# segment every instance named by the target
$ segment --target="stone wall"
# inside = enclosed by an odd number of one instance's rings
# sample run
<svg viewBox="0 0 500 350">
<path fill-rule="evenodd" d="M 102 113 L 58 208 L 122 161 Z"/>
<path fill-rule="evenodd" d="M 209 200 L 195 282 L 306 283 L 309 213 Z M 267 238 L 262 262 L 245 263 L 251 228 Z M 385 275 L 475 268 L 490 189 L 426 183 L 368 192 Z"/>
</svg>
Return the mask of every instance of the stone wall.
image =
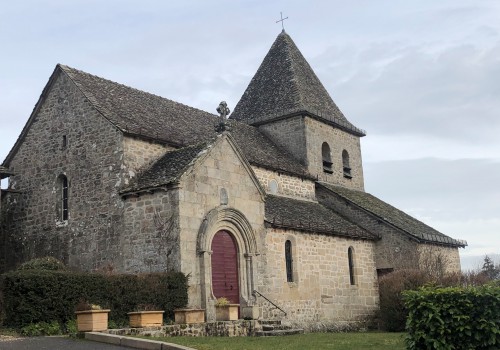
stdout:
<svg viewBox="0 0 500 350">
<path fill-rule="evenodd" d="M 419 254 L 419 264 L 422 269 L 429 270 L 436 274 L 461 272 L 461 267 L 458 247 L 457 248 L 440 245 L 424 244 L 420 244 L 418 248 Z"/>
<path fill-rule="evenodd" d="M 263 243 L 261 259 L 259 266 L 259 280 L 258 291 L 263 294 L 287 312 L 288 318 L 297 324 L 315 322 L 334 322 L 357 321 L 371 314 L 378 306 L 378 288 L 373 253 L 373 242 L 369 241 L 347 239 L 333 236 L 306 233 L 288 230 L 268 228 Z M 285 259 L 285 241 L 289 239 L 292 243 L 293 267 L 293 282 L 287 282 Z M 263 305 L 262 312 L 263 319 L 283 317 L 283 314 L 268 305 Z M 351 286 L 348 261 L 348 250 L 351 246 L 354 250 L 354 268 L 355 284 Z M 257 302 L 266 304 L 263 299 L 259 297 Z"/>
<path fill-rule="evenodd" d="M 166 153 L 167 151 L 176 149 L 170 146 L 151 141 L 142 140 L 135 137 L 125 136 L 123 139 L 123 146 L 124 156 L 123 163 L 126 169 L 125 185 L 127 184 L 129 179 L 135 176 L 138 170 L 142 167 L 150 163 Z"/>
<path fill-rule="evenodd" d="M 237 321 L 226 321 L 210 322 L 195 324 L 177 324 L 159 327 L 138 328 L 116 329 L 110 329 L 105 332 L 115 335 L 126 335 L 156 337 L 191 336 L 210 336 L 214 337 L 221 336 L 227 336 L 231 337 L 236 336 L 251 336 L 255 335 L 255 331 L 262 329 L 259 320 L 239 320 Z"/>
<path fill-rule="evenodd" d="M 309 172 L 323 181 L 341 185 L 346 187 L 360 190 L 364 190 L 364 182 L 361 151 L 360 144 L 360 138 L 327 124 L 306 116 L 298 116 L 281 120 L 259 126 L 259 129 L 278 145 L 285 149 L 300 162 L 308 167 Z M 329 146 L 332 165 L 332 174 L 323 171 L 322 145 L 325 141 Z M 352 178 L 348 178 L 344 176 L 342 152 L 345 150 L 348 152 Z"/>
<path fill-rule="evenodd" d="M 15 175 L 11 177 L 10 188 L 22 192 L 18 194 L 11 194 L 4 200 L 9 250 L 9 268 L 32 258 L 51 255 L 74 267 L 91 270 L 121 261 L 120 235 L 122 231 L 122 216 L 123 204 L 117 192 L 123 181 L 124 175 L 121 168 L 122 144 L 122 134 L 96 111 L 70 79 L 63 73 L 57 73 L 54 81 L 41 104 L 20 146 L 9 165 Z M 59 175 L 65 175 L 69 182 L 69 220 L 62 220 L 58 207 L 61 202 L 58 180 Z"/>
<path fill-rule="evenodd" d="M 334 127 L 306 116 L 305 121 L 307 148 L 308 169 L 311 174 L 318 177 L 322 181 L 340 185 L 349 188 L 360 190 L 364 190 L 364 182 L 360 142 L 360 138 Z M 323 172 L 322 145 L 324 141 L 329 145 L 330 149 L 333 174 Z M 342 156 L 343 149 L 348 152 L 352 178 L 348 178 L 344 177 Z"/>
<path fill-rule="evenodd" d="M 161 190 L 151 193 L 142 193 L 136 196 L 128 196 L 125 201 L 124 216 L 124 230 L 121 244 L 124 263 L 123 270 L 131 273 L 176 271 L 180 271 L 179 232 L 178 217 L 179 209 L 178 200 L 179 192 L 176 188 L 165 191 Z"/>
<path fill-rule="evenodd" d="M 240 304 L 245 305 L 251 297 L 251 286 L 254 276 L 252 266 L 255 255 L 253 240 L 258 240 L 264 228 L 264 192 L 260 189 L 257 178 L 253 177 L 250 166 L 241 159 L 227 137 L 221 137 L 203 157 L 197 160 L 192 170 L 182 176 L 179 187 L 179 226 L 181 231 L 180 248 L 182 265 L 181 271 L 190 275 L 189 284 L 189 308 L 206 308 L 207 320 L 215 319 L 214 297 L 211 286 L 211 272 L 210 259 L 212 238 L 219 229 L 229 231 L 237 241 L 240 287 Z"/>
<path fill-rule="evenodd" d="M 267 193 L 272 193 L 270 190 L 270 181 L 275 180 L 277 184 L 277 195 L 298 198 L 315 200 L 315 185 L 313 181 L 301 179 L 296 177 L 253 166 L 253 170 L 259 181 Z"/>
<path fill-rule="evenodd" d="M 268 137 L 276 144 L 288 151 L 294 158 L 304 165 L 308 165 L 308 161 L 306 147 L 306 138 L 304 121 L 304 117 L 300 116 L 293 117 L 276 121 L 259 126 L 259 130 Z"/>
</svg>

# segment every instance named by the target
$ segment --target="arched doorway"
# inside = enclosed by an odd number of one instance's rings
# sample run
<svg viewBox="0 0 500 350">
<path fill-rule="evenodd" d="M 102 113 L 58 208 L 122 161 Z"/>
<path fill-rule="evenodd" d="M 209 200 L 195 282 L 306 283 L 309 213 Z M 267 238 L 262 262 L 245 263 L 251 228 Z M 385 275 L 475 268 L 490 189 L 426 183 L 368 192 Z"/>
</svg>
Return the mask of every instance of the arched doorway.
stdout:
<svg viewBox="0 0 500 350">
<path fill-rule="evenodd" d="M 232 303 L 239 304 L 240 302 L 239 282 L 238 269 L 238 250 L 236 242 L 233 236 L 227 231 L 221 230 L 214 235 L 211 246 L 212 253 L 211 257 L 212 273 L 212 283 L 213 293 L 216 298 L 225 297 Z"/>
<path fill-rule="evenodd" d="M 233 208 L 222 206 L 212 210 L 208 213 L 200 226 L 197 243 L 197 250 L 199 258 L 201 298 L 200 307 L 206 310 L 206 320 L 215 321 L 215 298 L 224 296 L 244 307 L 253 305 L 254 301 L 252 294 L 256 282 L 255 257 L 258 256 L 256 236 L 250 223 L 241 212 Z M 212 245 L 215 241 L 215 245 L 220 243 L 218 237 L 225 237 L 224 241 L 232 246 L 231 250 L 236 253 L 236 257 L 232 259 L 233 269 L 236 268 L 236 281 L 229 282 L 229 291 L 232 287 L 233 295 L 225 295 L 217 288 L 213 287 L 214 282 L 222 284 L 213 279 L 214 272 L 220 271 L 220 268 L 214 267 L 219 259 L 211 256 L 220 254 L 220 249 Z M 226 234 L 218 234 L 223 231 Z M 226 238 L 230 238 L 229 243 Z M 224 281 L 224 286 L 228 283 Z"/>
</svg>

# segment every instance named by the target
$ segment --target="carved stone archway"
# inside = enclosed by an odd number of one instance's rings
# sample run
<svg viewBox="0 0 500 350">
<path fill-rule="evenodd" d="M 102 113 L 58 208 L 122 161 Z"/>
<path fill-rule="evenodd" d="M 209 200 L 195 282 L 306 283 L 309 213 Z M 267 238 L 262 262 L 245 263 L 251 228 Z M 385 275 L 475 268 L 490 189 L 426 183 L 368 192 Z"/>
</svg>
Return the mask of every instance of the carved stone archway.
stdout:
<svg viewBox="0 0 500 350">
<path fill-rule="evenodd" d="M 207 214 L 200 227 L 197 240 L 197 252 L 199 259 L 201 283 L 201 305 L 206 311 L 207 320 L 214 320 L 215 316 L 214 312 L 215 298 L 212 291 L 212 282 L 211 275 L 212 271 L 211 262 L 211 243 L 216 233 L 222 230 L 230 232 L 235 239 L 238 249 L 238 261 L 240 293 L 240 305 L 245 306 L 252 305 L 252 292 L 254 289 L 256 278 L 254 268 L 255 263 L 254 257 L 258 255 L 256 237 L 253 229 L 246 217 L 239 211 L 233 208 L 222 206 L 212 210 Z"/>
</svg>

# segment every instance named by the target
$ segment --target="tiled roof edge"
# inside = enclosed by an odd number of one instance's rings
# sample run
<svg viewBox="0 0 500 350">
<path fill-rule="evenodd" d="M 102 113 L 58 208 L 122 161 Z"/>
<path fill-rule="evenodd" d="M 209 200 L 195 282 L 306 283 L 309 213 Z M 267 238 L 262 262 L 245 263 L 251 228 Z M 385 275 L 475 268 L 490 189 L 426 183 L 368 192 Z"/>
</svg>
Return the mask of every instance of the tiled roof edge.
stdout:
<svg viewBox="0 0 500 350">
<path fill-rule="evenodd" d="M 402 232 L 409 237 L 419 242 L 429 243 L 441 245 L 454 246 L 459 247 L 463 247 L 468 246 L 466 242 L 452 238 L 443 234 L 444 237 L 433 235 L 424 234 L 427 236 L 431 236 L 437 239 L 436 240 L 432 240 L 428 238 L 419 237 L 396 225 L 389 221 L 385 218 L 380 216 L 368 209 L 355 203 L 351 200 L 343 195 L 336 192 L 332 190 L 318 181 L 316 183 L 320 185 L 324 188 L 338 196 L 348 201 L 354 206 L 364 211 L 394 228 Z M 413 218 L 418 221 L 420 220 Z M 449 240 L 444 239 L 445 237 Z M 424 225 L 429 226 L 424 223 Z M 369 193 L 365 193 L 369 195 Z"/>
<path fill-rule="evenodd" d="M 351 123 L 325 113 L 306 107 L 296 108 L 279 112 L 275 114 L 256 117 L 249 119 L 244 120 L 251 125 L 256 126 L 279 120 L 286 119 L 290 117 L 301 115 L 306 115 L 321 121 L 325 121 L 329 124 L 336 126 L 345 131 L 360 137 L 366 136 L 366 131 L 362 129 L 356 127 Z"/>
<path fill-rule="evenodd" d="M 289 222 L 286 222 L 282 220 L 276 220 L 275 216 L 272 221 L 270 219 L 266 218 L 263 220 L 271 226 L 278 228 L 291 229 L 303 231 L 320 234 L 326 234 L 344 237 L 355 239 L 368 240 L 377 240 L 378 238 L 374 236 L 370 237 L 363 237 L 359 235 L 351 233 L 344 232 L 326 228 L 322 225 L 305 225 L 300 222 L 293 221 Z"/>
</svg>

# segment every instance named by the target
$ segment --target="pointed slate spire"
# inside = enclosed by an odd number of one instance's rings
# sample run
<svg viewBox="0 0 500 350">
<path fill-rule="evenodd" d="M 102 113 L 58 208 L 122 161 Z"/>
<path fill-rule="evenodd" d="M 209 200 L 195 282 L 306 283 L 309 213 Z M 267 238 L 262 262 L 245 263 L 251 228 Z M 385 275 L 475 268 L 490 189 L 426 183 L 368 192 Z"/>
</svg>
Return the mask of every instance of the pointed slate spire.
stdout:
<svg viewBox="0 0 500 350">
<path fill-rule="evenodd" d="M 260 124 L 275 119 L 306 112 L 316 117 L 337 125 L 360 136 L 364 136 L 364 132 L 351 124 L 336 105 L 314 72 L 289 35 L 283 30 L 276 39 L 234 110 L 231 118 L 244 121 L 250 124 Z"/>
</svg>

